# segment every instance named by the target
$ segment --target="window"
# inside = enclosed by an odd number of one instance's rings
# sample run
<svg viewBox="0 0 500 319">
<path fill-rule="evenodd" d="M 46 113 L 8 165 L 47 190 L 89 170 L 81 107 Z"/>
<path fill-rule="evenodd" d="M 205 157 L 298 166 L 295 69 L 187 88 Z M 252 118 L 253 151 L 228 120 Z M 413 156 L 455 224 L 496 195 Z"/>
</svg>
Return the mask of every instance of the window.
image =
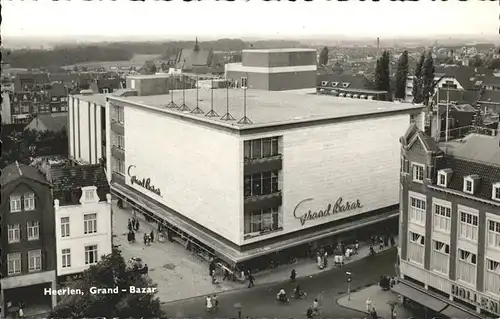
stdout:
<svg viewBox="0 0 500 319">
<path fill-rule="evenodd" d="M 340 82 L 332 82 L 332 87 L 337 87 L 339 83 Z"/>
<path fill-rule="evenodd" d="M 493 220 L 488 220 L 488 246 L 494 248 L 499 248 L 500 250 L 500 222 L 492 221 Z"/>
<path fill-rule="evenodd" d="M 472 194 L 473 192 L 473 180 L 465 178 L 464 181 L 464 188 L 463 190 L 464 192 Z"/>
<path fill-rule="evenodd" d="M 39 238 L 39 222 L 37 221 L 31 221 L 27 222 L 27 234 L 28 240 L 38 240 Z"/>
<path fill-rule="evenodd" d="M 464 250 L 458 249 L 457 279 L 461 280 L 467 283 L 474 285 L 476 284 L 476 267 L 477 259 L 476 254 L 469 252 Z"/>
<path fill-rule="evenodd" d="M 62 217 L 61 220 L 61 237 L 69 237 L 70 235 L 70 218 L 68 217 Z"/>
<path fill-rule="evenodd" d="M 434 204 L 434 230 L 443 231 L 449 233 L 451 229 L 451 207 L 441 206 L 443 205 Z"/>
<path fill-rule="evenodd" d="M 62 249 L 61 253 L 62 259 L 62 263 L 61 261 L 62 267 L 63 268 L 67 268 L 71 267 L 71 249 Z"/>
<path fill-rule="evenodd" d="M 500 262 L 489 259 L 486 259 L 486 263 L 485 284 L 485 290 L 494 294 L 499 295 L 500 293 Z"/>
<path fill-rule="evenodd" d="M 246 216 L 245 217 L 244 233 L 246 234 L 260 232 L 267 232 L 276 230 L 281 228 L 282 222 L 282 216 L 279 211 L 278 207 L 271 209 L 267 209 L 255 211 Z"/>
<path fill-rule="evenodd" d="M 439 172 L 438 175 L 438 185 L 441 186 L 446 187 L 447 185 L 447 177 L 446 173 L 442 172 Z"/>
<path fill-rule="evenodd" d="M 342 83 L 342 86 L 345 88 L 349 87 L 350 83 Z"/>
<path fill-rule="evenodd" d="M 7 255 L 8 267 L 8 275 L 13 275 L 21 273 L 21 253 L 17 252 L 19 253 L 11 253 Z"/>
<path fill-rule="evenodd" d="M 113 172 L 114 172 L 122 174 L 125 174 L 125 164 L 123 160 L 113 157 L 112 156 L 112 160 Z"/>
<path fill-rule="evenodd" d="M 422 199 L 411 196 L 410 197 L 410 204 L 409 217 L 409 221 L 412 222 L 423 225 L 425 225 L 426 207 L 426 201 Z"/>
<path fill-rule="evenodd" d="M 114 116 L 113 120 L 114 120 L 120 123 L 124 123 L 124 112 L 123 108 L 118 106 L 114 106 Z"/>
<path fill-rule="evenodd" d="M 93 245 L 89 246 L 85 246 L 85 265 L 89 265 L 94 264 L 98 262 L 98 254 L 97 245 Z"/>
<path fill-rule="evenodd" d="M 492 194 L 492 199 L 495 200 L 499 200 L 500 202 L 500 183 L 495 183 L 494 185 L 493 183 Z"/>
<path fill-rule="evenodd" d="M 409 235 L 408 256 L 410 260 L 419 264 L 423 264 L 424 256 L 424 251 L 425 237 L 421 235 L 416 233 L 410 232 Z"/>
<path fill-rule="evenodd" d="M 91 213 L 93 214 L 85 214 L 84 217 L 84 234 L 89 234 L 96 233 L 97 231 L 97 214 L 95 213 Z"/>
<path fill-rule="evenodd" d="M 90 201 L 94 200 L 94 190 L 85 190 L 85 199 L 86 201 Z"/>
<path fill-rule="evenodd" d="M 274 171 L 272 172 L 265 172 L 249 175 L 245 175 L 244 180 L 244 194 L 245 198 L 247 197 L 256 196 L 267 195 L 279 192 L 278 179 L 278 171 Z"/>
<path fill-rule="evenodd" d="M 124 135 L 119 133 L 115 133 L 116 138 L 115 142 L 116 144 L 114 145 L 120 149 L 124 149 L 125 145 L 125 142 Z"/>
<path fill-rule="evenodd" d="M 243 88 L 247 88 L 247 84 L 248 80 L 247 77 L 241 77 L 241 87 Z"/>
<path fill-rule="evenodd" d="M 52 97 L 52 101 L 57 101 L 57 97 Z"/>
<path fill-rule="evenodd" d="M 21 210 L 21 196 L 10 196 L 10 211 L 13 212 L 20 212 Z"/>
<path fill-rule="evenodd" d="M 109 93 L 109 89 L 108 88 L 104 88 L 103 90 L 102 88 L 102 93 L 104 94 L 108 94 Z"/>
<path fill-rule="evenodd" d="M 437 241 L 432 242 L 434 245 L 432 253 L 431 265 L 431 269 L 448 275 L 450 246 L 447 244 Z"/>
<path fill-rule="evenodd" d="M 413 181 L 416 182 L 423 182 L 424 178 L 424 165 L 416 164 L 412 164 L 412 171 Z"/>
<path fill-rule="evenodd" d="M 326 87 L 328 85 L 328 81 L 321 81 L 321 85 L 322 87 Z"/>
<path fill-rule="evenodd" d="M 16 243 L 20 242 L 20 226 L 19 224 L 15 224 L 13 225 L 8 225 L 8 243 Z"/>
<path fill-rule="evenodd" d="M 24 196 L 24 210 L 27 211 L 34 210 L 35 208 L 35 198 L 34 193 L 26 193 Z"/>
<path fill-rule="evenodd" d="M 29 272 L 40 271 L 42 268 L 42 261 L 41 250 L 30 250 L 32 251 L 28 251 L 28 258 Z"/>
<path fill-rule="evenodd" d="M 477 241 L 478 237 L 478 216 L 470 213 L 459 211 L 460 218 L 459 231 L 459 236 L 464 239 L 475 241 Z"/>
<path fill-rule="evenodd" d="M 265 158 L 279 155 L 279 141 L 277 137 L 270 138 L 258 139 L 244 142 L 244 156 L 246 160 L 250 159 L 254 159 Z"/>
</svg>

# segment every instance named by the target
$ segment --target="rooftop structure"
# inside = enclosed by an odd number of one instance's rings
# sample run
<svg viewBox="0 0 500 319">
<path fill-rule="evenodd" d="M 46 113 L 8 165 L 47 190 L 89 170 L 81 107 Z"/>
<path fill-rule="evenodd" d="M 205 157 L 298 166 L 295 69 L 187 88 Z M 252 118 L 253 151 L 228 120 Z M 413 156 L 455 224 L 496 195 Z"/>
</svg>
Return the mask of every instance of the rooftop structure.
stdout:
<svg viewBox="0 0 500 319">
<path fill-rule="evenodd" d="M 457 157 L 489 164 L 500 166 L 500 135 L 494 136 L 490 136 L 482 134 L 470 134 L 463 138 L 446 142 L 439 145 L 447 154 Z"/>
<path fill-rule="evenodd" d="M 219 114 L 225 114 L 227 106 L 230 114 L 237 120 L 227 121 L 212 117 L 208 118 L 204 114 L 196 115 L 189 112 L 180 112 L 175 109 L 170 109 L 165 106 L 172 100 L 170 95 L 160 95 L 117 97 L 108 96 L 110 100 L 121 102 L 159 111 L 173 115 L 202 122 L 207 122 L 237 129 L 251 128 L 282 125 L 326 120 L 343 119 L 364 116 L 368 117 L 391 113 L 406 112 L 410 110 L 420 110 L 422 106 L 409 104 L 400 104 L 388 102 L 337 98 L 329 96 L 312 95 L 270 91 L 252 90 L 247 90 L 246 95 L 247 116 L 251 119 L 252 124 L 238 124 L 238 119 L 244 117 L 245 90 L 223 89 L 215 90 L 198 90 L 198 105 L 196 99 L 197 90 L 185 90 L 186 105 L 193 108 L 197 105 L 206 113 L 211 109 L 212 94 L 213 92 L 213 109 Z M 180 91 L 173 91 L 173 101 L 179 105 L 183 104 L 183 97 Z"/>
</svg>

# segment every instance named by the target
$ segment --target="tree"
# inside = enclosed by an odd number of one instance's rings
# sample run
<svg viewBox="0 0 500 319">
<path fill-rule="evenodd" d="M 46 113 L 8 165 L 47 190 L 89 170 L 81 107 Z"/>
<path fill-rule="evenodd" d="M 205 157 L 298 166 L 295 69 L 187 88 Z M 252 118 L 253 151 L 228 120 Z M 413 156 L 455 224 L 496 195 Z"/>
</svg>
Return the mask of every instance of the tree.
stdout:
<svg viewBox="0 0 500 319">
<path fill-rule="evenodd" d="M 405 50 L 398 59 L 396 75 L 396 80 L 395 97 L 400 99 L 404 99 L 406 95 L 406 85 L 408 73 L 408 51 Z"/>
<path fill-rule="evenodd" d="M 72 288 L 79 289 L 85 294 L 65 295 L 62 300 L 53 310 L 50 315 L 50 318 L 66 318 L 70 317 L 77 318 L 91 317 L 150 318 L 160 318 L 164 317 L 160 307 L 159 299 L 155 297 L 155 293 L 149 293 L 133 294 L 128 291 L 129 287 L 138 287 L 142 288 L 155 287 L 149 278 L 139 273 L 138 271 L 127 266 L 119 250 L 114 248 L 111 254 L 102 257 L 101 261 L 84 271 L 83 279 L 79 280 L 71 281 L 67 284 Z M 107 288 L 111 288 L 118 287 L 118 293 L 110 294 L 90 294 L 90 287 Z M 121 291 L 122 287 L 125 291 Z"/>
<path fill-rule="evenodd" d="M 381 57 L 377 61 L 375 72 L 375 85 L 376 89 L 380 91 L 384 91 L 388 92 L 387 95 L 387 100 L 390 100 L 391 89 L 390 86 L 390 56 L 388 51 L 384 50 Z"/>
<path fill-rule="evenodd" d="M 470 59 L 469 64 L 472 67 L 479 67 L 483 66 L 483 62 L 482 58 L 479 55 L 475 55 Z"/>
<path fill-rule="evenodd" d="M 423 82 L 422 85 L 422 89 L 423 101 L 426 106 L 432 93 L 434 84 L 434 76 L 435 70 L 434 63 L 431 50 L 429 51 L 424 61 L 422 68 L 422 78 Z"/>
<path fill-rule="evenodd" d="M 321 51 L 319 57 L 319 65 L 327 66 L 329 59 L 329 49 L 325 46 Z"/>
<path fill-rule="evenodd" d="M 412 91 L 413 99 L 413 103 L 422 103 L 423 101 L 422 87 L 423 83 L 422 77 L 423 73 L 422 73 L 424 61 L 425 61 L 425 53 L 424 51 L 421 55 L 419 60 L 416 65 L 415 71 L 415 75 L 413 79 L 413 87 Z"/>
</svg>

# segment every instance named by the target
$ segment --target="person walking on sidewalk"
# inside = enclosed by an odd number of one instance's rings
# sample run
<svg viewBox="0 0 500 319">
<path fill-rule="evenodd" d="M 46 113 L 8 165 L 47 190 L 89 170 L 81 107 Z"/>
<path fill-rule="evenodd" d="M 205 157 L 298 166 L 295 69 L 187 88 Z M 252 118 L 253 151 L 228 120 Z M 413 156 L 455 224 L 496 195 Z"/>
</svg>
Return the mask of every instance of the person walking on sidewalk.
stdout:
<svg viewBox="0 0 500 319">
<path fill-rule="evenodd" d="M 153 242 L 154 242 L 154 234 L 153 230 L 151 230 L 150 235 L 150 241 Z"/>
<path fill-rule="evenodd" d="M 370 312 L 372 309 L 372 302 L 371 298 L 368 297 L 366 301 L 366 312 L 369 313 L 370 313 Z"/>
<path fill-rule="evenodd" d="M 328 254 L 326 250 L 323 257 L 323 260 L 324 268 L 327 268 L 328 264 Z"/>
<path fill-rule="evenodd" d="M 354 254 L 357 255 L 359 250 L 359 242 L 360 241 L 356 240 L 354 248 Z"/>
<path fill-rule="evenodd" d="M 248 288 L 252 288 L 254 285 L 254 283 L 255 279 L 253 275 L 249 272 L 248 275 L 248 279 L 249 283 Z"/>
<path fill-rule="evenodd" d="M 296 277 L 297 273 L 295 269 L 294 268 L 291 272 L 290 278 L 293 283 L 296 279 Z"/>
<path fill-rule="evenodd" d="M 130 218 L 128 220 L 128 226 L 127 226 L 130 233 L 132 230 L 132 222 Z"/>
<path fill-rule="evenodd" d="M 394 236 L 391 235 L 390 237 L 390 241 L 391 247 L 394 247 L 395 245 L 395 240 Z"/>
<path fill-rule="evenodd" d="M 383 236 L 379 237 L 379 250 L 383 250 L 384 248 L 384 241 L 382 237 Z"/>
<path fill-rule="evenodd" d="M 144 233 L 143 237 L 144 245 L 147 246 L 148 244 L 148 237 L 146 233 Z"/>
</svg>

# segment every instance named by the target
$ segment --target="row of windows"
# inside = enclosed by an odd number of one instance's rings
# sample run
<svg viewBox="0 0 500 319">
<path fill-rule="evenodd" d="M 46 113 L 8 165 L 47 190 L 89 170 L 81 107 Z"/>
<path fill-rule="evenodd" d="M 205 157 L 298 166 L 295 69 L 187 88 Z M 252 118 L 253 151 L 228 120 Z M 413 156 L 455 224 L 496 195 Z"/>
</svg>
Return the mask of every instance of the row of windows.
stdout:
<svg viewBox="0 0 500 319">
<path fill-rule="evenodd" d="M 21 229 L 20 224 L 11 224 L 7 226 L 8 239 L 8 243 L 17 243 L 21 241 Z M 40 229 L 40 225 L 38 221 L 28 221 L 27 223 L 26 232 L 27 236 L 27 240 L 31 241 L 34 240 L 38 240 L 39 238 Z"/>
<path fill-rule="evenodd" d="M 282 214 L 280 214 L 278 207 L 270 209 L 266 209 L 252 212 L 245 216 L 244 227 L 244 234 L 254 233 L 259 232 L 267 232 L 279 229 L 282 227 Z"/>
<path fill-rule="evenodd" d="M 124 135 L 119 133 L 113 132 L 113 136 L 112 145 L 121 149 L 125 149 L 125 140 Z"/>
<path fill-rule="evenodd" d="M 245 175 L 244 180 L 244 195 L 246 199 L 246 197 L 267 195 L 279 192 L 278 181 L 278 171 L 273 171 L 271 172 L 265 172 L 249 175 Z"/>
<path fill-rule="evenodd" d="M 22 195 L 11 195 L 10 198 L 10 212 L 19 212 L 23 210 L 26 211 L 30 211 L 35 209 L 35 197 L 34 193 L 30 192 L 28 192 L 21 196 Z"/>
<path fill-rule="evenodd" d="M 22 257 L 20 251 L 15 253 L 9 253 L 7 256 L 7 261 L 8 275 L 14 275 L 22 273 Z M 42 254 L 40 249 L 28 251 L 28 272 L 34 272 L 42 270 Z"/>
<path fill-rule="evenodd" d="M 97 214 L 95 213 L 91 213 L 89 214 L 85 214 L 84 217 L 84 221 L 83 226 L 84 230 L 84 234 L 92 234 L 97 233 Z M 70 217 L 62 217 L 61 220 L 61 237 L 70 237 Z"/>
<path fill-rule="evenodd" d="M 254 159 L 270 157 L 279 155 L 279 137 L 274 137 L 270 138 L 257 139 L 253 140 L 244 142 L 244 155 L 245 159 Z"/>
<path fill-rule="evenodd" d="M 112 118 L 113 120 L 118 122 L 120 123 L 124 123 L 124 112 L 123 107 L 115 106 L 113 106 L 112 112 L 113 110 Z"/>
<path fill-rule="evenodd" d="M 125 174 L 125 163 L 123 160 L 113 157 L 112 158 L 112 163 L 111 161 L 112 167 L 112 171 L 121 174 Z"/>
<path fill-rule="evenodd" d="M 97 263 L 99 259 L 98 249 L 98 245 L 88 245 L 90 246 L 85 246 L 85 265 L 91 265 Z M 71 248 L 61 249 L 61 264 L 62 268 L 70 268 L 71 266 Z"/>
</svg>

